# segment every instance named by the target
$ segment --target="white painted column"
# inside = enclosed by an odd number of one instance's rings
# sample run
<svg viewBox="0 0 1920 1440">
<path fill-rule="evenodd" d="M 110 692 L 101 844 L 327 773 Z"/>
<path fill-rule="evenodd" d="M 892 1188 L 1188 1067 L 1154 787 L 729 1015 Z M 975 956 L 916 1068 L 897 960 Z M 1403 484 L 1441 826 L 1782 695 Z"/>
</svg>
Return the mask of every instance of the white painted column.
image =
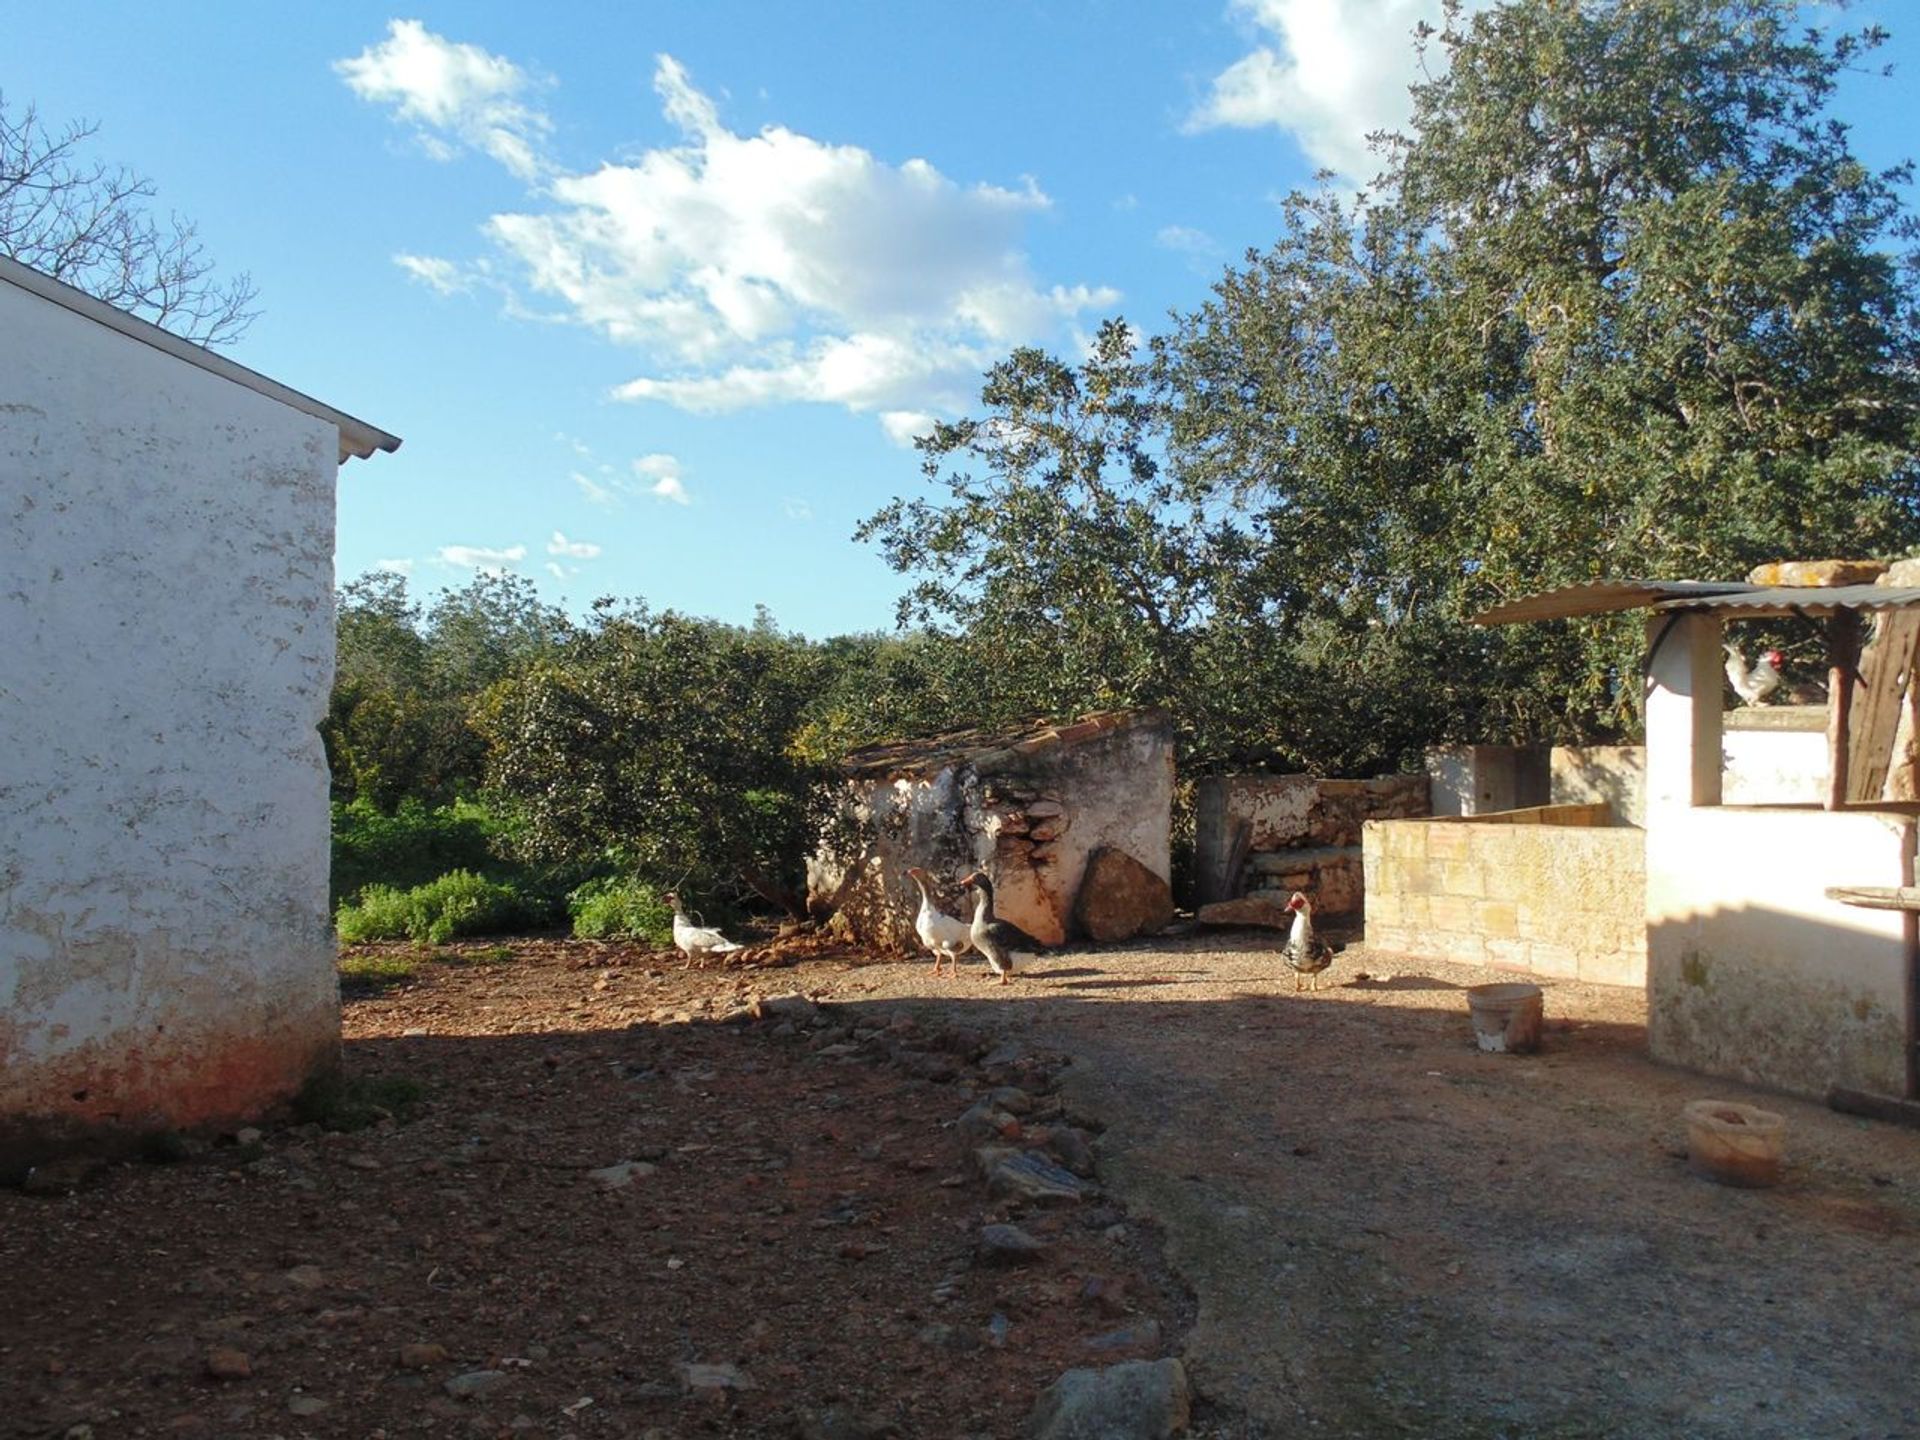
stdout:
<svg viewBox="0 0 1920 1440">
<path fill-rule="evenodd" d="M 1646 823 L 1650 829 L 1658 824 L 1656 812 L 1677 807 L 1718 806 L 1721 802 L 1722 750 L 1722 624 L 1710 613 L 1683 612 L 1650 618 L 1647 628 L 1649 650 L 1645 710 Z"/>
</svg>

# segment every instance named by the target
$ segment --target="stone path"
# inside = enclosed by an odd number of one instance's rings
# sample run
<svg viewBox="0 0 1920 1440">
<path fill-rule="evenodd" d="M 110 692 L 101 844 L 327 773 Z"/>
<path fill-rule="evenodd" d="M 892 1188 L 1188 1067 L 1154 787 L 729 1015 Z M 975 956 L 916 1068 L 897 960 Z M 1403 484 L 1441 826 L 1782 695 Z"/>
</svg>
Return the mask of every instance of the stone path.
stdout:
<svg viewBox="0 0 1920 1440">
<path fill-rule="evenodd" d="M 1006 991 L 970 980 L 932 982 L 922 964 L 863 967 L 828 981 L 840 1001 L 907 1002 L 1073 1054 L 1068 1098 L 1107 1126 L 1099 1147 L 1102 1178 L 1166 1230 L 1170 1256 L 1198 1293 L 1198 1318 L 1184 1355 L 1200 1401 L 1195 1433 L 1216 1436 L 1920 1436 L 1920 1135 L 1833 1115 L 1823 1108 L 1658 1066 L 1645 1059 L 1637 991 L 1548 983 L 1549 1041 L 1538 1056 L 1485 1056 L 1473 1048 L 1461 987 L 1497 977 L 1484 971 L 1346 952 L 1315 993 L 1294 994 L 1265 937 L 1198 938 L 1152 947 L 1055 955 Z M 1734 1191 L 1695 1179 L 1685 1167 L 1681 1106 L 1704 1095 L 1753 1101 L 1788 1115 L 1791 1178 L 1773 1191 Z"/>
</svg>

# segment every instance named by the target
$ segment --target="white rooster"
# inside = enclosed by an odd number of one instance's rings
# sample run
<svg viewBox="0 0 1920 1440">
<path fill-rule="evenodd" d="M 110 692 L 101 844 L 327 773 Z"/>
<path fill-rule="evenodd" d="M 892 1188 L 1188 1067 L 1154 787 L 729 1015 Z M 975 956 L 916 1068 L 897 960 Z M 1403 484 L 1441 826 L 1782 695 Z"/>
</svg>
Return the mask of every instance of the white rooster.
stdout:
<svg viewBox="0 0 1920 1440">
<path fill-rule="evenodd" d="M 921 902 L 915 921 L 915 930 L 920 940 L 934 955 L 934 975 L 939 976 L 943 958 L 947 961 L 956 977 L 958 957 L 972 947 L 970 928 L 967 923 L 940 910 L 933 902 L 930 883 L 932 878 L 925 868 L 908 867 L 906 873 L 920 890 Z"/>
<path fill-rule="evenodd" d="M 744 948 L 729 940 L 717 930 L 695 925 L 684 912 L 679 896 L 674 892 L 668 892 L 664 897 L 673 910 L 672 932 L 675 945 L 686 957 L 685 968 L 691 968 L 696 960 L 704 962 L 709 955 L 722 955 Z"/>
<path fill-rule="evenodd" d="M 1730 644 L 1724 646 L 1727 657 L 1725 670 L 1729 683 L 1745 705 L 1751 706 L 1759 704 L 1779 686 L 1781 679 L 1778 667 L 1784 663 L 1785 656 L 1777 648 L 1764 651 L 1759 662 L 1750 668 L 1739 650 Z"/>
</svg>

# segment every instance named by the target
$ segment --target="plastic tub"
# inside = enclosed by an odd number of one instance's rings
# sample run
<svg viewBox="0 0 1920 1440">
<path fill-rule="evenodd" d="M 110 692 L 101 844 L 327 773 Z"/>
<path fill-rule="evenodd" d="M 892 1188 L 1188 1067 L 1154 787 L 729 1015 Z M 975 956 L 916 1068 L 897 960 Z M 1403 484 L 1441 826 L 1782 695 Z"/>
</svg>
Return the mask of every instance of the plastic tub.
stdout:
<svg viewBox="0 0 1920 1440">
<path fill-rule="evenodd" d="M 1688 1131 L 1689 1167 L 1697 1174 L 1723 1184 L 1754 1188 L 1776 1185 L 1781 1180 L 1785 1121 L 1781 1115 L 1742 1103 L 1703 1099 L 1688 1103 L 1683 1112 Z"/>
<path fill-rule="evenodd" d="M 1509 982 L 1470 986 L 1466 991 L 1476 1042 L 1481 1050 L 1496 1053 L 1520 1053 L 1533 1051 L 1539 1047 L 1543 1023 L 1544 1003 L 1541 987 L 1526 983 Z"/>
</svg>

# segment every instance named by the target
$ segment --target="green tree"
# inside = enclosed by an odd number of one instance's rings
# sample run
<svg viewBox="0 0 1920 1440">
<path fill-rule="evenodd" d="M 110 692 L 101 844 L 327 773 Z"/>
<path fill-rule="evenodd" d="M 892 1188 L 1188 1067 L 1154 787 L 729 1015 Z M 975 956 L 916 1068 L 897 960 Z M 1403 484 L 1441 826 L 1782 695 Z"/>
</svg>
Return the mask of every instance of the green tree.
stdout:
<svg viewBox="0 0 1920 1440">
<path fill-rule="evenodd" d="M 1906 168 L 1875 174 L 1857 161 L 1827 107 L 1838 75 L 1870 54 L 1882 35 L 1808 30 L 1786 0 L 1526 0 L 1465 18 L 1456 4 L 1429 41 L 1444 52 L 1435 78 L 1417 88 L 1410 131 L 1386 144 L 1381 189 L 1348 204 L 1327 189 L 1293 198 L 1279 242 L 1224 278 L 1210 302 L 1181 320 L 1160 351 L 1172 415 L 1170 453 L 1192 483 L 1236 493 L 1255 527 L 1293 544 L 1273 583 L 1329 639 L 1369 643 L 1389 672 L 1417 675 L 1410 656 L 1428 656 L 1439 729 L 1482 738 L 1593 735 L 1633 723 L 1635 633 L 1622 625 L 1478 635 L 1460 621 L 1500 597 L 1600 575 L 1732 576 L 1760 560 L 1804 553 L 1897 554 L 1919 543 L 1920 340 L 1909 261 L 1894 253 L 1916 234 L 1898 199 Z"/>
<path fill-rule="evenodd" d="M 591 618 L 547 657 L 492 688 L 476 717 L 488 744 L 488 782 L 517 806 L 524 846 L 534 859 L 615 856 L 640 879 L 661 889 L 683 886 L 708 897 L 740 885 L 798 915 L 804 909 L 799 888 L 802 859 L 812 848 L 816 770 L 793 745 L 815 693 L 818 667 L 810 646 L 765 622 L 749 630 L 602 600 Z"/>
<path fill-rule="evenodd" d="M 928 644 L 948 649 L 967 723 L 1001 724 L 1038 714 L 1167 702 L 1189 689 L 1197 631 L 1207 612 L 1215 568 L 1237 537 L 1210 517 L 1201 497 L 1173 477 L 1157 459 L 1162 422 L 1133 333 L 1122 321 L 1103 324 L 1089 356 L 1076 367 L 1036 349 L 1021 349 L 988 372 L 981 394 L 984 416 L 938 425 L 921 442 L 924 475 L 939 498 L 896 499 L 862 524 L 855 537 L 877 542 L 892 568 L 916 577 L 898 606 L 900 624 L 931 629 Z"/>
<path fill-rule="evenodd" d="M 555 650 L 570 628 L 563 612 L 540 601 L 530 581 L 514 575 L 480 575 L 459 590 L 443 591 L 426 610 L 410 596 L 404 576 L 376 570 L 342 586 L 338 601 L 336 676 L 324 729 L 336 800 L 365 799 L 389 813 L 406 797 L 439 804 L 479 787 L 484 777 L 485 745 L 469 714 L 488 688 Z"/>
</svg>

